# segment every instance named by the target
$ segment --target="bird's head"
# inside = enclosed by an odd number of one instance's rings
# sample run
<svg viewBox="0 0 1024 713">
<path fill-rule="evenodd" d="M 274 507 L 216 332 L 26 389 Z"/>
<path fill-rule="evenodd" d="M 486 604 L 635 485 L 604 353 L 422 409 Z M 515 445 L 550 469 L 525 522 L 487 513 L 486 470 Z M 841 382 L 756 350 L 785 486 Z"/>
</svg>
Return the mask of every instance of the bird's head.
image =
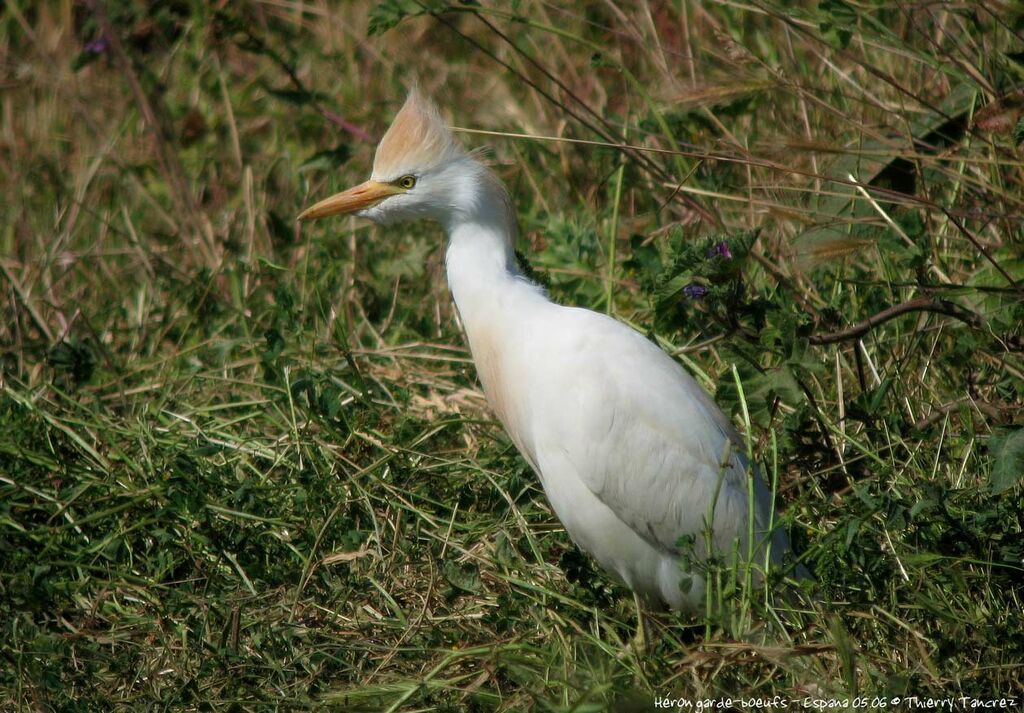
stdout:
<svg viewBox="0 0 1024 713">
<path fill-rule="evenodd" d="M 381 224 L 425 218 L 437 220 L 447 227 L 479 210 L 481 199 L 480 185 L 496 181 L 487 169 L 455 141 L 435 105 L 414 88 L 377 147 L 371 178 L 366 182 L 325 199 L 308 208 L 299 215 L 299 220 L 309 220 L 335 215 L 354 214 Z"/>
</svg>

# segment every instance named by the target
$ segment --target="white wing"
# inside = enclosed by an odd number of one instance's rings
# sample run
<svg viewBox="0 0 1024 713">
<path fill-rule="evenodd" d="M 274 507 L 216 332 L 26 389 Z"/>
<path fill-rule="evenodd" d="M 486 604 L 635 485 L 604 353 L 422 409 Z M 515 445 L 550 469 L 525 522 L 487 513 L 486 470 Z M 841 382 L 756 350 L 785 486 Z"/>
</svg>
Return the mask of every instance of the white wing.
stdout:
<svg viewBox="0 0 1024 713">
<path fill-rule="evenodd" d="M 534 378 L 527 395 L 534 421 L 526 446 L 535 450 L 537 461 L 553 460 L 570 464 L 587 487 L 639 536 L 666 553 L 675 553 L 680 535 L 695 535 L 699 553 L 704 552 L 703 535 L 713 505 L 714 548 L 728 555 L 738 539 L 745 552 L 748 530 L 748 490 L 746 461 L 739 437 L 717 405 L 686 371 L 642 335 L 615 320 L 588 310 L 557 308 L 537 327 L 530 360 L 544 367 L 531 370 Z M 755 542 L 765 539 L 771 497 L 759 476 L 755 474 Z M 772 539 L 773 559 L 778 559 L 788 547 L 783 532 L 777 531 Z"/>
</svg>

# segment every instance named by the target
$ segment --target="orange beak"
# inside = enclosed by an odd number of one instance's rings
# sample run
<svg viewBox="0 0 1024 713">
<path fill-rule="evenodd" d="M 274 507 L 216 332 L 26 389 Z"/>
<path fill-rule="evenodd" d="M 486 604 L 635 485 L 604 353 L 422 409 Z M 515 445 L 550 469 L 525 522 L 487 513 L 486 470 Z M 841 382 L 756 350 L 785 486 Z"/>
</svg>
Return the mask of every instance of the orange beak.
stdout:
<svg viewBox="0 0 1024 713">
<path fill-rule="evenodd" d="M 303 211 L 298 217 L 299 221 L 311 220 L 336 215 L 348 214 L 372 207 L 388 197 L 403 192 L 401 188 L 385 183 L 369 180 L 364 183 L 320 201 Z"/>
</svg>

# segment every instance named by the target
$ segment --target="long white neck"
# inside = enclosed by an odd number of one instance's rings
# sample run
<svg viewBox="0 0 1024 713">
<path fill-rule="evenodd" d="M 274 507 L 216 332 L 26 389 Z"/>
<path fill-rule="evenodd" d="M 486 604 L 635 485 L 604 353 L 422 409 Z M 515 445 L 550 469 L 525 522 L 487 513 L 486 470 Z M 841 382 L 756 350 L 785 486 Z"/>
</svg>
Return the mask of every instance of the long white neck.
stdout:
<svg viewBox="0 0 1024 713">
<path fill-rule="evenodd" d="M 515 219 L 507 193 L 498 179 L 481 167 L 481 172 L 471 176 L 472 185 L 465 187 L 473 192 L 474 199 L 461 209 L 452 213 L 445 226 L 449 238 L 446 256 L 447 273 L 450 290 L 471 339 L 475 324 L 481 320 L 488 321 L 488 315 L 496 317 L 495 310 L 500 308 L 504 297 L 523 288 L 535 293 L 537 289 L 525 281 L 517 268 L 513 245 L 515 238 Z"/>
<path fill-rule="evenodd" d="M 468 339 L 476 368 L 488 402 L 516 445 L 536 470 L 537 463 L 533 438 L 525 420 L 521 389 L 517 388 L 516 374 L 522 371 L 523 344 L 529 343 L 538 312 L 551 304 L 541 289 L 527 280 L 518 270 L 514 251 L 515 221 L 507 193 L 496 177 L 485 171 L 480 175 L 484 178 L 466 186 L 472 198 L 461 209 L 452 213 L 445 226 L 449 236 L 446 258 L 448 282 Z"/>
</svg>

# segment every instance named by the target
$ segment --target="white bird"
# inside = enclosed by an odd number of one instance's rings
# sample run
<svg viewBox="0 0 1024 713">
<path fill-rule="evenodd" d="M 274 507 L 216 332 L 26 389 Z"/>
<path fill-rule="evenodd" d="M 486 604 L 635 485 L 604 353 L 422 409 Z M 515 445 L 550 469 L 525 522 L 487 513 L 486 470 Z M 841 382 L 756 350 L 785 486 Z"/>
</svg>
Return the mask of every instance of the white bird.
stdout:
<svg viewBox="0 0 1024 713">
<path fill-rule="evenodd" d="M 681 366 L 641 334 L 607 315 L 554 303 L 519 271 L 515 257 L 516 217 L 509 196 L 499 178 L 455 141 L 435 106 L 414 88 L 377 148 L 370 181 L 316 203 L 299 216 L 300 221 L 351 212 L 381 224 L 424 218 L 438 221 L 447 232 L 447 278 L 487 400 L 522 455 L 538 475 L 551 506 L 574 541 L 651 605 L 693 612 L 703 606 L 704 582 L 699 571 L 684 572 L 680 538 L 692 537 L 693 551 L 685 554 L 697 562 L 708 558 L 708 546 L 728 560 L 736 551 L 758 564 L 779 564 L 790 548 L 784 532 L 770 523 L 771 495 L 756 470 L 748 467 L 739 436 L 713 400 Z"/>
</svg>

